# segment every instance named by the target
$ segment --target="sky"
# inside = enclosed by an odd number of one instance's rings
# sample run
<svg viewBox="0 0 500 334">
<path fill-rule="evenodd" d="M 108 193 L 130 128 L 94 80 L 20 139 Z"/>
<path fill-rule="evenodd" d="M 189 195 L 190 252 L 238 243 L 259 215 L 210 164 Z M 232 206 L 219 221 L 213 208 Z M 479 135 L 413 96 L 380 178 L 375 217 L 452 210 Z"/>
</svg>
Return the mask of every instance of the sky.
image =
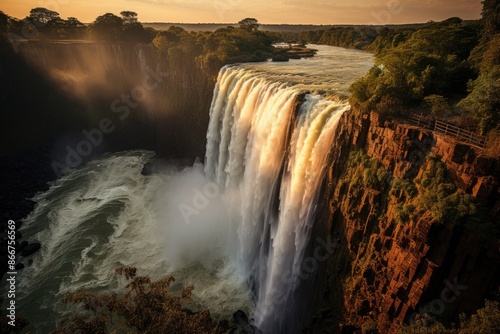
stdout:
<svg viewBox="0 0 500 334">
<path fill-rule="evenodd" d="M 249 17 L 256 18 L 260 23 L 269 24 L 287 23 L 292 24 L 385 24 L 418 23 L 427 22 L 431 20 L 439 21 L 456 16 L 466 19 L 480 19 L 481 7 L 481 0 L 255 0 L 251 1 L 237 0 L 89 0 L 1 0 L 0 10 L 13 17 L 23 18 L 29 15 L 30 9 L 37 7 L 44 7 L 58 12 L 62 18 L 75 17 L 84 23 L 92 22 L 97 16 L 110 12 L 118 15 L 123 10 L 136 11 L 139 15 L 139 21 L 144 22 L 205 23 L 235 23 L 244 18 Z"/>
</svg>

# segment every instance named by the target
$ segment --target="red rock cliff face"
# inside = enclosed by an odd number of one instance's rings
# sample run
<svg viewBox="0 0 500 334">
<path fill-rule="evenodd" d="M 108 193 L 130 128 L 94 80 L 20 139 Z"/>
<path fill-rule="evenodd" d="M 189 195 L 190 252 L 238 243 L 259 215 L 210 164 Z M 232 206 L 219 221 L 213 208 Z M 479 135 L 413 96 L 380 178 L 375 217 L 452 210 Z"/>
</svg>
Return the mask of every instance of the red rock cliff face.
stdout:
<svg viewBox="0 0 500 334">
<path fill-rule="evenodd" d="M 498 223 L 500 206 L 499 179 L 500 161 L 480 150 L 401 122 L 385 121 L 376 113 L 362 117 L 350 112 L 344 115 L 337 131 L 339 140 L 331 155 L 331 166 L 328 172 L 323 193 L 324 203 L 318 221 L 327 222 L 330 235 L 340 240 L 341 246 L 328 261 L 325 294 L 321 307 L 333 309 L 333 315 L 341 325 L 331 330 L 338 331 L 343 327 L 345 333 L 356 329 L 360 332 L 399 333 L 404 323 L 425 312 L 424 307 L 428 307 L 432 316 L 451 316 L 460 312 L 470 313 L 481 307 L 488 292 L 498 288 L 498 267 L 499 255 L 497 238 L 491 233 L 445 221 L 438 223 L 428 211 L 401 224 L 395 217 L 398 204 L 409 200 L 402 192 L 387 197 L 387 190 L 393 177 L 401 179 L 417 177 L 422 174 L 422 165 L 427 155 L 435 155 L 442 161 L 457 187 L 472 195 L 488 209 L 492 221 Z M 390 177 L 374 183 L 357 188 L 352 185 L 352 168 L 346 162 L 351 151 L 356 148 L 364 150 L 369 157 L 378 161 Z M 324 312 L 314 319 L 319 322 L 328 317 Z"/>
</svg>

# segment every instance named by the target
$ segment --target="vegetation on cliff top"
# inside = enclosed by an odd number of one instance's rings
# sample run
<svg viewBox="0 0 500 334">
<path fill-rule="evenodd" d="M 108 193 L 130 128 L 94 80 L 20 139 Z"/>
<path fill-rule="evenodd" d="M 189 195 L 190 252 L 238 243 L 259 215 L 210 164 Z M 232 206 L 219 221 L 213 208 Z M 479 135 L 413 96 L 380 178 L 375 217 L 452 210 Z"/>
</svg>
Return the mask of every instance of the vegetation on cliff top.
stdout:
<svg viewBox="0 0 500 334">
<path fill-rule="evenodd" d="M 434 113 L 439 112 L 436 116 L 445 118 L 454 115 L 460 116 L 461 121 L 484 133 L 499 127 L 500 123 L 500 50 L 498 22 L 499 16 L 494 14 L 489 8 L 495 1 L 484 1 L 483 20 L 479 22 L 466 22 L 456 18 L 449 19 L 439 23 L 432 23 L 410 34 L 405 32 L 393 37 L 394 33 L 387 33 L 383 36 L 379 35 L 377 39 L 393 40 L 392 44 L 380 42 L 386 46 L 377 50 L 377 63 L 366 76 L 355 83 L 351 89 L 352 94 L 351 102 L 362 111 L 378 110 L 384 113 L 399 114 L 406 109 L 426 110 L 434 109 Z M 500 2 L 496 1 L 496 8 L 500 6 Z"/>
<path fill-rule="evenodd" d="M 396 206 L 396 219 L 400 222 L 408 222 L 410 219 L 415 220 L 420 215 L 425 212 L 430 212 L 434 221 L 441 223 L 449 222 L 454 223 L 461 221 L 463 218 L 475 215 L 477 211 L 476 205 L 472 196 L 461 191 L 454 183 L 447 174 L 445 165 L 440 161 L 433 157 L 428 157 L 421 169 L 421 173 L 414 179 L 404 179 L 406 180 L 395 179 L 390 190 L 390 195 L 394 197 L 399 194 L 398 204 Z"/>
<path fill-rule="evenodd" d="M 366 189 L 371 189 L 385 193 L 382 199 L 394 200 L 394 218 L 397 223 L 403 224 L 417 220 L 424 212 L 430 212 L 435 223 L 461 223 L 469 229 L 495 231 L 496 227 L 492 224 L 488 215 L 472 196 L 459 189 L 449 176 L 443 163 L 435 157 L 429 156 L 421 167 L 420 172 L 415 178 L 399 179 L 394 177 L 375 159 L 371 158 L 362 150 L 355 150 L 350 153 L 347 168 L 347 172 L 340 182 L 342 191 L 348 191 L 353 198 L 359 198 Z M 379 206 L 383 207 L 384 203 L 380 202 Z M 381 212 L 373 213 L 378 216 Z"/>
<path fill-rule="evenodd" d="M 281 34 L 284 40 L 300 40 L 305 42 L 362 49 L 374 52 L 376 56 L 376 64 L 365 77 L 357 81 L 351 88 L 351 103 L 363 112 L 374 110 L 388 114 L 400 114 L 407 110 L 422 112 L 434 109 L 434 116 L 445 118 L 458 115 L 462 124 L 485 133 L 500 126 L 500 27 L 500 0 L 484 0 L 483 5 L 482 19 L 478 21 L 464 21 L 455 17 L 439 22 L 432 22 L 422 25 L 395 27 L 337 27 L 325 30 Z"/>
<path fill-rule="evenodd" d="M 196 58 L 198 63 L 204 68 L 216 73 L 223 65 L 239 62 L 250 62 L 265 61 L 273 56 L 274 48 L 272 44 L 280 37 L 276 34 L 258 31 L 259 23 L 255 18 L 247 18 L 240 21 L 238 27 L 229 26 L 213 32 L 188 32 L 181 28 L 173 26 L 165 31 L 157 31 L 151 28 L 145 28 L 138 20 L 138 14 L 131 11 L 121 11 L 120 16 L 110 13 L 101 15 L 88 25 L 81 23 L 78 19 L 71 17 L 66 20 L 60 18 L 59 13 L 45 8 L 38 7 L 31 10 L 30 15 L 24 19 L 18 20 L 7 15 L 0 11 L 0 36 L 14 44 L 18 44 L 22 40 L 86 40 L 108 42 L 154 44 L 166 57 L 179 58 Z"/>
</svg>

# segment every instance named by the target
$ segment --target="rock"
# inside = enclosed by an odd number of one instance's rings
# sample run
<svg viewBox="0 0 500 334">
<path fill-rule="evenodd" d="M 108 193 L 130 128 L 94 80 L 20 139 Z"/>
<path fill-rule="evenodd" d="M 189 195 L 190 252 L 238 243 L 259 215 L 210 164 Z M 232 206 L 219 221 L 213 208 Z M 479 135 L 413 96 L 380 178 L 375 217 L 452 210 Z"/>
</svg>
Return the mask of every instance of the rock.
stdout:
<svg viewBox="0 0 500 334">
<path fill-rule="evenodd" d="M 143 168 L 140 175 L 149 176 L 154 174 L 154 162 L 151 161 L 144 164 Z"/>
<path fill-rule="evenodd" d="M 155 158 L 145 164 L 144 165 L 141 174 L 145 176 L 150 176 L 150 175 L 163 173 L 164 171 L 178 168 L 183 166 L 181 161 L 171 161 L 167 159 L 163 158 Z"/>
<path fill-rule="evenodd" d="M 41 247 L 41 244 L 39 243 L 34 243 L 27 245 L 21 253 L 22 256 L 25 257 L 33 254 L 38 251 Z"/>
<path fill-rule="evenodd" d="M 275 62 L 287 62 L 289 61 L 289 57 L 285 54 L 277 54 L 273 56 L 272 61 Z"/>
<path fill-rule="evenodd" d="M 246 324 L 247 326 L 249 322 L 247 315 L 241 310 L 237 310 L 233 315 L 234 321 L 235 319 L 236 324 L 242 325 Z"/>
<path fill-rule="evenodd" d="M 261 332 L 259 331 L 257 332 L 255 327 L 249 324 L 249 320 L 246 314 L 242 310 L 238 310 L 233 314 L 233 318 L 236 325 L 235 328 L 232 329 L 230 333 L 237 334 L 253 334 Z"/>
<path fill-rule="evenodd" d="M 26 267 L 25 266 L 23 263 L 22 263 L 18 263 L 15 265 L 15 269 L 17 270 L 21 270 Z"/>
</svg>

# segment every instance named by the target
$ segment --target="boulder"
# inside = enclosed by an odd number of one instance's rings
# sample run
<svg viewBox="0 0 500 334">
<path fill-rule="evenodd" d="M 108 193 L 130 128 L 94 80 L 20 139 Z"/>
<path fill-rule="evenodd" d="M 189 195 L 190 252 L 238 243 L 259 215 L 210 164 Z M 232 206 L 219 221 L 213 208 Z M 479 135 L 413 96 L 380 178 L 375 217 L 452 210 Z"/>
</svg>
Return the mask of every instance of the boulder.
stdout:
<svg viewBox="0 0 500 334">
<path fill-rule="evenodd" d="M 244 311 L 240 310 L 238 310 L 233 314 L 233 318 L 234 318 L 236 324 L 241 325 L 248 325 L 249 321 L 248 317 L 247 316 Z"/>
</svg>

